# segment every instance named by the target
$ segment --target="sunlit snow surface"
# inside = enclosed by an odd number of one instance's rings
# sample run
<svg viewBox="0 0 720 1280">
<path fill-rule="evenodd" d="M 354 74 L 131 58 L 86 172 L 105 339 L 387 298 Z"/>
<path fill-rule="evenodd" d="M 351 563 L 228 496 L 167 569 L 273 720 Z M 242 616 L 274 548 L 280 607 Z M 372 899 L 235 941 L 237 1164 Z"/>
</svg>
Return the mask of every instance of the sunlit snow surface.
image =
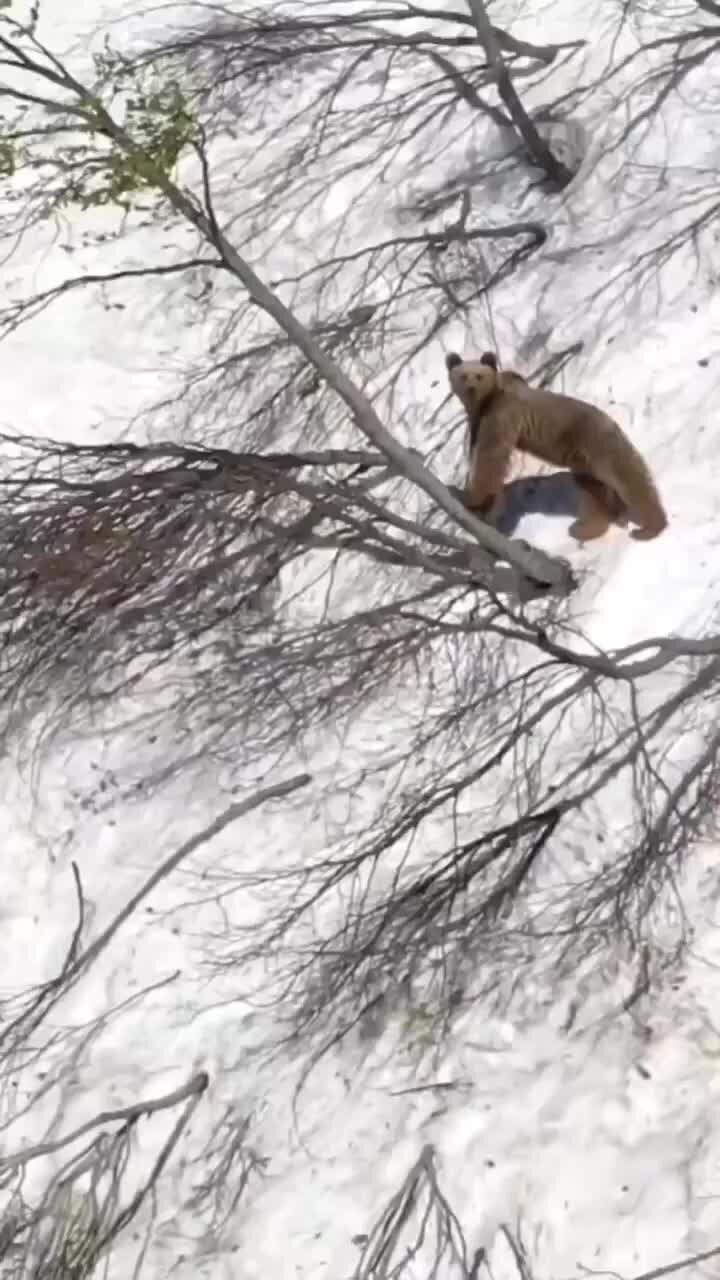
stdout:
<svg viewBox="0 0 720 1280">
<path fill-rule="evenodd" d="M 680 975 L 629 1014 L 616 1012 L 635 980 L 632 970 L 587 1002 L 576 983 L 526 993 L 534 1016 L 506 1022 L 478 1007 L 463 1014 L 446 1049 L 423 1059 L 421 1027 L 404 1053 L 350 1044 L 319 1061 L 292 1110 L 300 1059 L 268 1064 L 254 1052 L 273 1028 L 273 1010 L 234 1000 L 233 970 L 211 980 L 202 963 L 204 935 L 222 927 L 222 905 L 212 900 L 222 863 L 249 867 L 301 856 L 322 841 L 316 801 L 333 779 L 332 762 L 314 771 L 310 789 L 239 822 L 191 860 L 140 907 L 107 951 L 55 1012 L 53 1026 L 75 1028 L 71 1042 L 49 1051 L 5 1093 L 3 1120 L 18 1116 L 0 1140 L 8 1151 L 61 1134 L 99 1112 L 170 1092 L 203 1068 L 211 1083 L 157 1192 L 112 1251 L 107 1274 L 127 1280 L 143 1244 L 146 1276 L 257 1280 L 351 1276 L 368 1233 L 427 1143 L 436 1147 L 439 1182 L 464 1231 L 470 1251 L 487 1250 L 496 1280 L 515 1280 L 519 1273 L 499 1228 L 521 1234 L 537 1280 L 609 1273 L 627 1278 L 718 1243 L 720 1193 L 720 1013 L 716 848 L 690 849 L 685 904 L 695 937 Z M 717 601 L 720 469 L 720 307 L 714 281 L 683 268 L 673 290 L 637 315 L 588 313 L 583 299 L 614 258 L 612 247 L 582 275 L 543 258 L 518 287 L 515 311 L 494 316 L 507 363 L 515 333 L 552 326 L 554 347 L 581 337 L 586 347 L 560 385 L 612 407 L 652 462 L 670 514 L 670 529 L 647 547 L 614 530 L 601 546 L 572 553 L 592 571 L 572 608 L 593 641 L 607 647 L 675 631 L 694 635 Z M 126 798 L 105 771 L 118 764 L 118 747 L 83 741 L 30 785 L 27 760 L 5 761 L 5 833 L 0 861 L 0 974 L 7 994 L 58 972 L 77 920 L 70 861 L 76 859 L 91 912 L 90 936 L 111 919 L 160 860 L 254 784 L 219 770 L 205 792 L 178 784 Z M 151 287 L 124 288 L 125 311 L 105 310 L 96 295 L 79 292 L 59 302 L 3 344 L 3 427 L 76 441 L 118 437 L 134 414 L 157 396 L 202 334 L 187 335 Z M 197 1160 L 215 1126 L 225 1117 L 251 1118 L 250 1143 L 264 1163 L 218 1236 L 193 1208 L 192 1197 L 208 1172 Z M 558 220 L 556 247 L 587 236 L 588 217 L 612 221 L 603 172 L 596 169 L 571 187 Z M 69 267 L 59 248 L 39 260 L 31 242 L 3 266 L 3 282 L 58 279 Z M 566 521 L 528 518 L 521 533 L 551 551 L 570 552 Z M 544 14 L 543 40 L 585 29 L 574 0 Z M 153 1160 L 173 1121 L 162 1115 L 141 1127 L 136 1169 Z M 42 1075 L 73 1054 L 62 1089 L 22 1110 Z M 472 353 L 483 347 L 483 314 L 470 333 L 460 319 L 442 343 Z M 230 906 L 236 920 L 251 924 L 263 906 L 250 889 L 237 891 Z M 68 43 L 82 30 L 89 6 L 78 0 L 60 6 Z M 673 100 L 668 143 L 690 159 L 679 101 Z M 137 777 L 154 754 L 140 732 L 131 749 Z M 425 360 L 429 379 L 442 378 L 442 346 Z M 103 786 L 89 807 L 77 807 L 93 774 Z M 53 12 L 45 37 L 59 45 L 60 14 Z M 133 241 L 133 257 L 152 252 L 153 236 Z M 86 1043 L 81 1029 L 114 1009 Z"/>
</svg>

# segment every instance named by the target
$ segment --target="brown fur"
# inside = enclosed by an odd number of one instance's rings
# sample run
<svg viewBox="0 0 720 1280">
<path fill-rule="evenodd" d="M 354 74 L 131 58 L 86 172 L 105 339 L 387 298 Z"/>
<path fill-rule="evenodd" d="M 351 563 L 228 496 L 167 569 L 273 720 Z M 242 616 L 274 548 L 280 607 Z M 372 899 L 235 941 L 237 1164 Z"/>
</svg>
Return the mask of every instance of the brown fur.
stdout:
<svg viewBox="0 0 720 1280">
<path fill-rule="evenodd" d="M 569 532 L 582 542 L 604 535 L 611 522 L 637 525 L 630 536 L 641 541 L 657 537 L 667 526 L 667 517 L 648 466 L 616 422 L 600 409 L 579 399 L 532 387 L 516 372 L 498 370 L 495 354 L 486 352 L 479 360 L 466 362 L 453 353 L 446 358 L 451 387 L 467 410 L 470 432 L 470 466 L 465 495 L 466 505 L 483 513 L 497 509 L 515 448 L 545 462 L 571 470 L 580 491 L 579 515 Z"/>
</svg>

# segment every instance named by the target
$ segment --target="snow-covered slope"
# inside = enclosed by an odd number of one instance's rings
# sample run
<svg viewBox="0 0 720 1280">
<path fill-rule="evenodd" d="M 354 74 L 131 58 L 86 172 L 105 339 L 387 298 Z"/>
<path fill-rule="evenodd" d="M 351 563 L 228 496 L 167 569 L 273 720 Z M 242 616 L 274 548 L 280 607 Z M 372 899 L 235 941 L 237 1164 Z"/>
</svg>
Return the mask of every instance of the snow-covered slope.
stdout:
<svg viewBox="0 0 720 1280">
<path fill-rule="evenodd" d="M 265 997 L 265 959 L 233 963 L 233 940 L 260 930 L 272 905 L 261 872 L 315 858 L 343 827 L 344 813 L 383 794 L 373 770 L 412 713 L 412 688 L 390 698 L 386 723 L 356 725 L 300 760 L 290 752 L 239 776 L 231 754 L 206 758 L 180 778 L 159 779 L 178 729 L 136 723 L 59 742 L 36 770 L 13 738 L 2 766 L 5 836 L 0 857 L 0 970 L 6 1028 L 28 992 L 61 971 L 78 920 L 77 865 L 89 940 L 98 936 L 165 859 L 254 789 L 309 769 L 309 784 L 226 825 L 147 895 L 17 1054 L 3 1060 L 0 1160 L 62 1136 L 101 1113 L 165 1097 L 207 1071 L 209 1087 L 140 1119 L 120 1179 L 126 1200 L 151 1170 L 189 1098 L 193 1112 L 162 1175 L 97 1271 L 118 1280 L 131 1276 L 252 1280 L 350 1277 L 373 1242 L 371 1233 L 428 1143 L 434 1150 L 437 1181 L 468 1247 L 467 1266 L 447 1253 L 434 1272 L 435 1221 L 404 1276 L 553 1280 L 599 1273 L 633 1277 L 720 1244 L 720 1124 L 715 1120 L 720 1023 L 717 845 L 688 847 L 681 894 L 691 931 L 691 948 L 650 996 L 642 993 L 642 967 L 621 953 L 561 975 L 550 968 L 464 1008 L 440 1046 L 421 1005 L 389 1023 L 375 1040 L 358 1029 L 308 1068 L 308 1046 L 294 1043 L 271 1055 L 282 1009 Z M 647 177 L 648 152 L 631 176 L 604 137 L 596 98 L 586 165 L 554 208 L 548 248 L 502 285 L 493 304 L 456 317 L 398 384 L 437 411 L 438 471 L 461 473 L 459 438 L 443 448 L 442 431 L 456 410 L 444 406 L 443 350 L 484 350 L 490 321 L 505 362 L 522 362 L 522 335 L 542 333 L 549 353 L 579 340 L 584 348 L 555 385 L 613 408 L 651 461 L 670 515 L 670 528 L 657 542 L 641 546 L 616 529 L 599 547 L 571 549 L 564 518 L 529 515 L 519 533 L 552 552 L 569 553 L 587 574 L 572 605 L 572 621 L 594 645 L 609 648 L 663 633 L 699 634 L 717 610 L 720 464 L 720 304 L 710 264 L 690 271 L 691 253 L 678 253 L 656 289 L 633 290 L 628 277 L 661 222 L 674 216 Z M 173 392 L 178 372 L 202 357 L 211 327 L 189 326 L 179 286 L 127 280 L 110 295 L 74 290 L 3 341 L 3 427 L 78 442 L 144 435 L 143 409 Z M 129 241 L 66 249 L 81 232 L 70 217 L 63 248 L 31 232 L 2 268 L 5 289 L 49 288 L 78 260 L 79 273 L 142 263 L 169 234 L 142 228 Z M 701 168 L 718 148 L 720 124 L 710 113 L 701 136 L 693 112 L 717 93 L 719 60 L 710 60 L 665 107 L 655 135 L 673 165 Z M 544 9 L 542 40 L 588 34 L 587 66 L 598 75 L 614 32 L 615 6 L 566 2 Z M 86 5 L 74 0 L 46 25 L 56 48 L 75 42 L 86 26 Z M 69 1157 L 66 1147 L 31 1160 L 22 1195 L 31 1202 Z M 397 1252 L 366 1277 L 390 1277 L 419 1232 L 410 1216 L 399 1223 Z M 348 750 L 358 777 L 367 766 L 367 795 L 345 794 Z M 540 19 L 509 5 L 502 18 L 527 35 Z M 422 448 L 420 424 L 400 406 L 398 433 Z M 89 1185 L 81 1177 L 62 1213 L 74 1221 Z M 622 820 L 609 803 L 599 817 L 609 832 Z M 686 1274 L 712 1276 L 718 1260 Z M 510 1244 L 523 1242 L 528 1272 Z M 121 23 L 124 6 L 113 4 L 106 13 Z M 136 16 L 131 33 L 148 33 Z"/>
</svg>

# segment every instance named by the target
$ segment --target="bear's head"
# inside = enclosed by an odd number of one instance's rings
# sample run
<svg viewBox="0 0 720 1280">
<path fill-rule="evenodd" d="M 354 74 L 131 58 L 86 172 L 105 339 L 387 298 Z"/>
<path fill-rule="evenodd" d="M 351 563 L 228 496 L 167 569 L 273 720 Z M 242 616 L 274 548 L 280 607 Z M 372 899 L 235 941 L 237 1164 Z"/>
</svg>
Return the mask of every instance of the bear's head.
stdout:
<svg viewBox="0 0 720 1280">
<path fill-rule="evenodd" d="M 501 375 L 498 370 L 497 356 L 491 352 L 486 352 L 477 360 L 464 361 L 457 353 L 449 353 L 445 359 L 451 388 L 461 401 L 467 411 L 471 414 L 486 403 L 494 393 L 501 389 Z"/>
</svg>

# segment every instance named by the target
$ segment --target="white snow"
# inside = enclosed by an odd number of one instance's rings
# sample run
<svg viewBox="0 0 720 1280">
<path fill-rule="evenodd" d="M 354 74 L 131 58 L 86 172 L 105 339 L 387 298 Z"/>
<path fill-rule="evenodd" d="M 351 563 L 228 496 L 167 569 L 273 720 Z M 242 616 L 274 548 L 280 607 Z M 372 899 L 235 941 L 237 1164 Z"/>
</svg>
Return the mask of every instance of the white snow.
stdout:
<svg viewBox="0 0 720 1280">
<path fill-rule="evenodd" d="M 369 1232 L 427 1143 L 435 1146 L 439 1181 L 473 1251 L 486 1249 L 494 1280 L 518 1280 L 519 1270 L 500 1228 L 520 1233 L 536 1280 L 605 1275 L 628 1278 L 717 1244 L 720 1185 L 720 1019 L 717 845 L 687 848 L 683 899 L 693 935 L 689 954 L 662 987 L 622 1012 L 638 971 L 620 952 L 605 972 L 594 962 L 559 979 L 537 973 L 506 1007 L 481 998 L 461 1014 L 441 1049 L 428 1038 L 422 1012 L 364 1045 L 359 1034 L 326 1054 L 311 1071 L 296 1102 L 294 1091 L 306 1059 L 300 1050 L 269 1059 L 262 1049 L 278 1029 L 276 1009 L 263 1001 L 264 966 L 208 968 L 208 952 L 224 957 L 223 921 L 254 931 L 266 916 L 269 890 L 253 883 L 251 871 L 310 860 L 361 810 L 382 802 L 385 764 L 417 709 L 407 686 L 389 698 L 389 715 L 308 746 L 309 760 L 268 761 L 261 785 L 309 767 L 311 786 L 246 816 L 198 851 L 145 900 L 32 1039 L 38 1056 L 15 1064 L 2 1087 L 0 1157 L 62 1134 L 105 1110 L 160 1096 L 205 1069 L 211 1081 L 151 1200 L 108 1255 L 107 1276 L 127 1280 L 143 1247 L 145 1276 L 178 1280 L 350 1278 Z M 659 218 L 672 219 L 660 195 L 648 197 L 638 168 L 636 225 L 611 185 L 620 161 L 601 144 L 623 125 L 620 111 L 604 125 L 599 114 L 588 122 L 594 159 L 554 207 L 548 252 L 505 285 L 491 316 L 502 358 L 510 364 L 520 336 L 549 329 L 551 351 L 581 338 L 585 347 L 555 386 L 609 406 L 651 460 L 670 514 L 670 527 L 657 542 L 641 546 L 616 530 L 599 546 L 572 553 L 589 574 L 573 604 L 573 617 L 594 644 L 614 648 L 656 634 L 698 635 L 717 612 L 720 464 L 720 308 L 715 281 L 680 254 L 659 292 L 635 296 L 620 283 L 603 308 L 591 301 L 596 287 L 637 259 Z M 5 834 L 0 857 L 0 991 L 9 998 L 58 973 L 77 921 L 71 859 L 77 862 L 89 908 L 89 937 L 102 930 L 165 857 L 257 784 L 221 759 L 207 758 L 195 774 L 127 795 L 135 780 L 166 763 L 165 744 L 133 729 L 60 743 L 37 774 L 14 746 L 2 765 Z M 179 288 L 149 281 L 112 292 L 125 310 L 106 309 L 98 293 L 77 290 L 3 342 L 3 428 L 74 441 L 143 436 L 131 419 L 173 389 L 175 372 L 202 358 L 208 328 L 187 329 Z M 444 410 L 443 350 L 484 350 L 490 317 L 482 304 L 450 325 L 409 370 L 397 425 L 401 439 L 423 397 L 442 425 L 422 448 L 438 447 L 438 474 L 460 474 L 459 433 L 440 439 L 456 408 Z M 200 1156 L 220 1121 L 239 1126 L 250 1116 L 250 1144 L 266 1162 L 220 1230 L 192 1201 L 208 1170 Z M 152 229 L 111 250 L 104 245 L 70 254 L 33 232 L 3 268 L 6 289 L 47 288 L 68 272 L 142 262 L 158 242 Z M 600 70 L 616 5 L 564 0 L 542 11 L 542 40 L 598 32 L 585 64 Z M 720 139 L 717 117 L 705 118 L 702 137 L 691 131 L 692 94 L 666 103 L 656 138 L 674 164 L 703 164 Z M 174 1111 L 142 1120 L 127 1172 L 130 1195 L 178 1118 Z M 87 4 L 68 0 L 46 25 L 54 45 L 71 45 L 87 25 Z M 570 551 L 564 520 L 531 516 L 520 533 L 551 551 Z M 358 797 L 346 794 L 348 752 L 368 763 L 367 791 Z M 565 269 L 561 259 L 580 244 L 601 243 L 616 224 L 619 238 L 598 257 L 590 248 Z M 718 91 L 717 64 L 710 60 L 691 82 L 695 96 Z M 24 1193 L 29 1197 L 46 1183 L 48 1164 L 38 1159 Z M 517 5 L 518 34 L 537 34 L 531 7 Z M 608 802 L 602 817 L 609 832 L 627 819 Z M 63 1086 L 37 1092 L 63 1063 Z M 289 269 L 285 249 L 264 276 Z M 113 0 L 105 12 L 122 24 L 125 7 Z M 237 1173 L 230 1167 L 223 1185 L 229 1203 Z M 717 1261 L 687 1275 L 717 1275 Z M 410 1276 L 430 1275 L 421 1256 Z M 48 1158 L 59 1169 L 66 1152 Z"/>
</svg>

